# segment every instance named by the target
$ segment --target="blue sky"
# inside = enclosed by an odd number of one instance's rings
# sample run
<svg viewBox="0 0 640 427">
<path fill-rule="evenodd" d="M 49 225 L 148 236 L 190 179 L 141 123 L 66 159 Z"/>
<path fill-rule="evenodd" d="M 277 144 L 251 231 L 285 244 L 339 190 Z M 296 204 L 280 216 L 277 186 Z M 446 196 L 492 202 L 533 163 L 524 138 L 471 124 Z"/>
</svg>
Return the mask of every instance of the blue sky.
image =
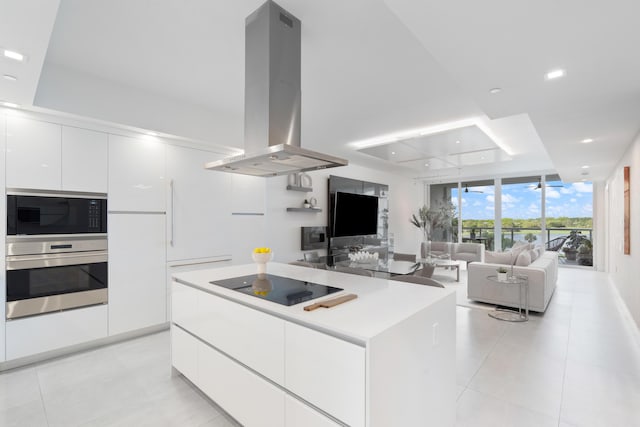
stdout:
<svg viewBox="0 0 640 427">
<path fill-rule="evenodd" d="M 568 184 L 563 184 L 559 182 L 548 182 L 547 185 L 561 185 L 561 187 L 547 187 L 546 192 L 547 217 L 592 217 L 592 183 L 583 182 Z M 502 186 L 502 216 L 509 218 L 519 218 L 524 219 L 541 217 L 541 191 L 533 189 L 531 184 L 510 184 Z M 462 192 L 463 219 L 494 219 L 494 202 L 495 198 L 493 185 L 483 187 L 469 187 L 469 193 Z M 457 199 L 457 192 L 455 188 L 452 192 L 452 198 L 455 203 Z M 483 191 L 481 193 L 472 191 Z"/>
</svg>

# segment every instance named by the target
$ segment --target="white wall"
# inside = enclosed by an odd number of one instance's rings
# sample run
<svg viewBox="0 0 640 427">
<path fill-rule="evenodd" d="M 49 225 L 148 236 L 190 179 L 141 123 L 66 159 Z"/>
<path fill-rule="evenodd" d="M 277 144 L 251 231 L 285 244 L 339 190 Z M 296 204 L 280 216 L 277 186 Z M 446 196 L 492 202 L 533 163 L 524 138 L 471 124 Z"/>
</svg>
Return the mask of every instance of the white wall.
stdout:
<svg viewBox="0 0 640 427">
<path fill-rule="evenodd" d="M 0 109 L 0 164 L 2 167 L 2 171 L 0 174 L 0 187 L 2 195 L 2 201 L 0 201 L 0 362 L 5 361 L 5 318 L 6 282 L 5 259 L 6 214 L 5 165 L 6 128 L 6 119 L 4 111 Z"/>
<path fill-rule="evenodd" d="M 601 239 L 608 249 L 607 258 L 607 266 L 613 282 L 635 321 L 640 327 L 640 287 L 638 279 L 640 275 L 640 193 L 638 189 L 640 185 L 640 135 L 634 142 L 616 167 L 614 173 L 607 179 L 605 194 L 609 196 L 606 205 L 606 216 L 608 220 L 606 226 L 606 243 Z M 630 229 L 631 248 L 630 255 L 623 254 L 623 221 L 624 217 L 623 178 L 623 166 L 630 166 L 631 200 L 631 220 Z"/>
<path fill-rule="evenodd" d="M 274 261 L 287 262 L 302 258 L 303 253 L 300 248 L 300 226 L 326 226 L 328 222 L 328 180 L 330 175 L 339 176 L 389 185 L 389 232 L 395 234 L 395 252 L 418 253 L 421 236 L 420 231 L 410 224 L 409 218 L 423 203 L 423 184 L 420 182 L 356 165 L 342 167 L 308 173 L 313 179 L 313 191 L 309 193 L 286 190 L 287 176 L 267 178 L 267 243 L 274 252 Z M 286 207 L 302 207 L 303 200 L 314 196 L 318 202 L 317 206 L 322 209 L 322 213 L 294 212 L 287 212 Z"/>
</svg>

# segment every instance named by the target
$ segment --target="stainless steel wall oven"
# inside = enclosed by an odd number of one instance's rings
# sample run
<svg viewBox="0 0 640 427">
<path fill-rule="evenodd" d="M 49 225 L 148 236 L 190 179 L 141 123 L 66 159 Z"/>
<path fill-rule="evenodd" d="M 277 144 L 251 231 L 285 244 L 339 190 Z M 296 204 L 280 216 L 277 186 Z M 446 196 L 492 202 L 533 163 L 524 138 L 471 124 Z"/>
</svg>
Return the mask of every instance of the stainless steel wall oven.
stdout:
<svg viewBox="0 0 640 427">
<path fill-rule="evenodd" d="M 6 284 L 6 319 L 13 319 L 51 312 L 108 303 L 108 259 L 106 195 L 99 195 L 9 192 L 7 196 Z"/>
</svg>

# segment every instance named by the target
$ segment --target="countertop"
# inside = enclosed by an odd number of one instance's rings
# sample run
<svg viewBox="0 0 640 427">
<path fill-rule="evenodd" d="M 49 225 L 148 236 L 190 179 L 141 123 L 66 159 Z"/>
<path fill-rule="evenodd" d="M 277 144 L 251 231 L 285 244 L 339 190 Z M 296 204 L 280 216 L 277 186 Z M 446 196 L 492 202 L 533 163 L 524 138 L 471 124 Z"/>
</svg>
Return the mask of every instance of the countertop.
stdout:
<svg viewBox="0 0 640 427">
<path fill-rule="evenodd" d="M 395 324 L 446 298 L 455 299 L 455 291 L 451 290 L 344 273 L 333 271 L 269 262 L 266 273 L 337 287 L 345 290 L 324 297 L 290 306 L 285 306 L 250 296 L 209 283 L 210 281 L 248 275 L 257 273 L 256 263 L 179 273 L 173 275 L 174 280 L 276 316 L 341 337 L 362 345 Z M 359 298 L 331 308 L 320 308 L 313 311 L 304 311 L 303 307 L 321 301 L 338 297 L 348 293 L 356 294 Z"/>
</svg>

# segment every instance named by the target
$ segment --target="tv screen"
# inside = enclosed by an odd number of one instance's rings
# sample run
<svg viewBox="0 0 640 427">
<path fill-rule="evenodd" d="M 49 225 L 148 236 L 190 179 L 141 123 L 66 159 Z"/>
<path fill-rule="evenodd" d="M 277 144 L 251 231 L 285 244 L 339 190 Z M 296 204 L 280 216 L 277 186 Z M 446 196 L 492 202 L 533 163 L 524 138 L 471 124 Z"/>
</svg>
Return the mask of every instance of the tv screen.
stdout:
<svg viewBox="0 0 640 427">
<path fill-rule="evenodd" d="M 336 192 L 336 196 L 334 212 L 333 236 L 337 237 L 367 235 L 377 234 L 378 204 L 378 197 L 374 196 L 348 193 L 340 192 Z"/>
</svg>

